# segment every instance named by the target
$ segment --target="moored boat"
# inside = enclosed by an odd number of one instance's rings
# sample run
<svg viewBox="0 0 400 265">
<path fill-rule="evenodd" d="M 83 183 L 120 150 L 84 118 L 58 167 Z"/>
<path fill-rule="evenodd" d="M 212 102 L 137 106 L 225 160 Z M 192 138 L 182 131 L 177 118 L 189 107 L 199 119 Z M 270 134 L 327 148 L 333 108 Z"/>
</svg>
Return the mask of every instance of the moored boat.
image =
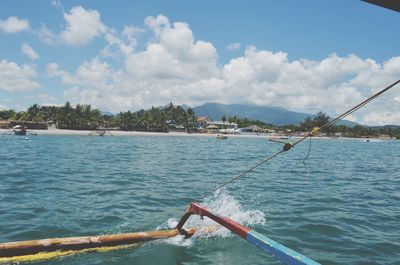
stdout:
<svg viewBox="0 0 400 265">
<path fill-rule="evenodd" d="M 27 131 L 25 126 L 21 125 L 17 125 L 13 127 L 13 131 L 15 135 L 26 135 Z"/>
<path fill-rule="evenodd" d="M 217 135 L 217 137 L 215 138 L 220 139 L 226 139 L 229 137 L 226 135 Z"/>
</svg>

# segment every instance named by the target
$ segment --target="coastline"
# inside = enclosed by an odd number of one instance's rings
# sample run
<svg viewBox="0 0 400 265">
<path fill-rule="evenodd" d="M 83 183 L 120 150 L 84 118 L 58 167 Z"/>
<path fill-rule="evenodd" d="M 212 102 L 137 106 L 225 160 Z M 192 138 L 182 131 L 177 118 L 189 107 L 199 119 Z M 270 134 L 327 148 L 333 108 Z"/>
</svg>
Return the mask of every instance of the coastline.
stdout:
<svg viewBox="0 0 400 265">
<path fill-rule="evenodd" d="M 219 133 L 197 133 L 175 132 L 162 133 L 158 132 L 129 131 L 122 131 L 116 130 L 114 131 L 106 131 L 106 134 L 102 137 L 119 136 L 150 136 L 173 137 L 208 137 L 215 138 Z M 47 130 L 29 130 L 34 132 L 38 135 L 67 136 L 98 136 L 94 130 L 77 130 L 59 129 L 51 127 Z M 228 138 L 247 138 L 270 139 L 280 137 L 276 135 L 249 133 L 241 134 L 228 134 Z M 372 139 L 375 141 L 382 141 L 387 139 L 373 138 L 359 138 L 341 137 L 337 137 L 317 136 L 312 139 L 327 140 L 333 140 L 337 139 L 344 140 L 353 140 L 364 141 L 367 139 Z M 0 135 L 6 135 L 11 134 L 12 136 L 12 131 L 9 129 L 0 129 Z M 291 139 L 300 139 L 302 136 L 292 136 Z M 26 136 L 36 136 L 34 135 L 28 135 Z M 282 141 L 286 141 L 283 138 Z"/>
</svg>

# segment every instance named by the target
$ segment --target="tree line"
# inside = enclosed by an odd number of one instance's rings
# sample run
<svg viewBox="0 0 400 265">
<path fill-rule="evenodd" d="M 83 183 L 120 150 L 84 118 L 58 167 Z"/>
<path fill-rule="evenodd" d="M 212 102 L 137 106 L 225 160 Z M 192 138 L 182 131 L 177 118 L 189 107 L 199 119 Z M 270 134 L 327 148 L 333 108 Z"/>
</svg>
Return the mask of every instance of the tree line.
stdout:
<svg viewBox="0 0 400 265">
<path fill-rule="evenodd" d="M 114 123 L 117 126 L 122 130 L 150 131 L 165 132 L 171 129 L 185 128 L 187 130 L 192 130 L 197 119 L 194 110 L 190 108 L 185 109 L 171 102 L 163 107 L 153 107 L 147 111 L 142 109 L 136 112 L 126 111 L 128 112 L 121 112 L 115 116 Z"/>
<path fill-rule="evenodd" d="M 192 108 L 184 108 L 171 102 L 163 107 L 153 107 L 147 110 L 142 109 L 135 112 L 130 111 L 120 112 L 116 115 L 110 115 L 104 114 L 98 109 L 86 104 L 79 104 L 72 106 L 68 101 L 62 106 L 40 106 L 37 104 L 30 106 L 26 111 L 0 110 L 0 120 L 28 121 L 53 123 L 58 128 L 63 129 L 86 130 L 93 130 L 103 127 L 131 131 L 145 131 L 166 132 L 172 129 L 179 129 L 189 131 L 195 130 L 197 118 L 196 114 Z M 254 125 L 267 129 L 273 129 L 281 131 L 302 132 L 310 131 L 315 127 L 320 127 L 331 119 L 326 113 L 318 112 L 312 117 L 307 117 L 304 121 L 297 125 L 289 125 L 277 126 L 270 123 L 234 116 L 228 117 L 224 116 L 220 119 L 225 122 L 234 123 L 238 124 L 239 129 Z M 400 139 L 400 127 L 396 126 L 390 127 L 371 127 L 358 125 L 351 127 L 343 125 L 335 125 L 328 127 L 323 131 L 329 135 L 336 135 L 340 132 L 341 136 L 350 137 L 376 137 L 383 135 Z"/>
<path fill-rule="evenodd" d="M 237 123 L 239 128 L 244 128 L 252 125 L 256 125 L 262 128 L 273 129 L 278 131 L 303 132 L 310 132 L 313 128 L 321 126 L 332 120 L 330 116 L 325 113 L 320 111 L 312 117 L 305 118 L 304 121 L 297 125 L 292 124 L 279 126 L 257 120 L 251 120 L 247 118 L 239 118 L 235 116 L 230 117 L 222 116 L 220 120 Z M 358 138 L 363 137 L 377 137 L 384 135 L 394 138 L 400 139 L 400 126 L 368 126 L 356 125 L 351 127 L 344 125 L 331 125 L 333 126 L 326 127 L 323 132 L 330 136 L 334 136 L 339 134 L 344 137 L 354 137 Z"/>
<path fill-rule="evenodd" d="M 25 111 L 17 112 L 13 110 L 0 110 L 0 120 L 28 121 L 39 122 L 46 122 L 55 124 L 56 128 L 63 129 L 86 130 L 92 130 L 104 127 L 116 127 L 122 130 L 152 131 L 165 132 L 172 128 L 184 128 L 188 130 L 192 129 L 197 118 L 192 108 L 185 109 L 180 106 L 174 105 L 172 102 L 163 107 L 153 107 L 148 110 L 141 110 L 134 112 L 129 111 L 121 112 L 116 115 L 112 115 L 102 114 L 100 110 L 85 104 L 77 104 L 74 108 L 68 101 L 62 106 L 39 106 L 37 103 L 31 106 Z"/>
</svg>

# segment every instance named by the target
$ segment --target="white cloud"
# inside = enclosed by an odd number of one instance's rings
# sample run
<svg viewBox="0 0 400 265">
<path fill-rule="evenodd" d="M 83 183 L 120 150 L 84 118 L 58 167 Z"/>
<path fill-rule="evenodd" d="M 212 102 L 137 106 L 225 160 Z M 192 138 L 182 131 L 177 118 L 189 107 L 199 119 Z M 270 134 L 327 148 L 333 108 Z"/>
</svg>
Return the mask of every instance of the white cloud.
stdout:
<svg viewBox="0 0 400 265">
<path fill-rule="evenodd" d="M 22 53 L 26 55 L 32 60 L 38 59 L 39 57 L 39 55 L 35 52 L 31 46 L 25 43 L 26 44 L 22 44 L 21 49 Z"/>
<path fill-rule="evenodd" d="M 64 8 L 60 0 L 52 0 L 51 4 L 55 7 L 60 9 L 63 10 Z"/>
<path fill-rule="evenodd" d="M 29 24 L 28 20 L 22 19 L 17 18 L 19 17 L 12 16 L 5 20 L 0 20 L 0 30 L 2 30 L 8 33 L 14 33 L 26 30 L 29 30 Z"/>
<path fill-rule="evenodd" d="M 80 84 L 79 85 L 89 89 L 93 89 L 107 91 L 109 87 L 108 84 L 110 80 L 111 76 L 111 72 L 107 63 L 101 61 L 97 58 L 95 58 L 89 62 L 85 62 L 79 66 L 75 74 L 77 80 L 76 84 Z"/>
<path fill-rule="evenodd" d="M 238 42 L 230 44 L 227 46 L 227 48 L 228 50 L 233 51 L 231 50 L 236 50 L 241 48 L 241 44 Z"/>
<path fill-rule="evenodd" d="M 39 30 L 36 31 L 36 33 L 39 39 L 44 42 L 50 45 L 56 44 L 58 41 L 59 37 L 55 34 L 44 24 L 42 24 Z"/>
<path fill-rule="evenodd" d="M 0 110 L 7 110 L 12 109 L 6 105 L 5 105 L 1 103 L 0 104 Z"/>
<path fill-rule="evenodd" d="M 107 57 L 117 57 L 121 54 L 127 57 L 133 54 L 137 44 L 137 38 L 141 33 L 145 32 L 145 29 L 129 25 L 130 26 L 125 26 L 121 34 L 118 34 L 115 30 L 111 29 L 105 34 L 105 38 L 108 44 L 101 52 L 102 56 Z"/>
<path fill-rule="evenodd" d="M 193 80 L 218 76 L 220 71 L 216 65 L 217 55 L 215 47 L 210 42 L 199 41 L 195 41 L 191 29 L 186 23 L 176 22 L 171 27 L 168 18 L 160 14 L 157 18 L 147 17 L 145 22 L 153 31 L 156 41 L 149 44 L 145 51 L 134 54 L 126 59 L 126 70 L 133 76 L 140 78 L 169 79 L 182 79 Z"/>
<path fill-rule="evenodd" d="M 363 124 L 380 125 L 398 125 L 400 120 L 400 113 L 398 112 L 380 111 L 378 112 L 369 112 L 368 115 L 364 116 L 361 121 Z"/>
<path fill-rule="evenodd" d="M 66 84 L 76 84 L 77 82 L 75 77 L 67 72 L 59 69 L 59 67 L 57 63 L 50 63 L 46 65 L 47 73 L 49 77 L 61 77 L 62 82 Z"/>
<path fill-rule="evenodd" d="M 182 22 L 171 23 L 167 17 L 161 15 L 145 18 L 145 24 L 153 34 L 152 41 L 147 44 L 144 50 L 136 51 L 137 35 L 142 29 L 129 26 L 119 33 L 109 29 L 105 35 L 108 44 L 102 55 L 123 54 L 123 68 L 114 68 L 99 57 L 84 62 L 72 73 L 61 70 L 56 63 L 47 66 L 49 76 L 58 77 L 71 88 L 65 91 L 65 98 L 76 103 L 88 103 L 106 110 L 116 111 L 162 105 L 170 101 L 179 104 L 188 104 L 194 106 L 205 102 L 236 103 L 248 103 L 260 105 L 279 106 L 292 110 L 313 113 L 322 110 L 334 116 L 348 109 L 400 76 L 400 56 L 381 63 L 368 58 L 364 59 L 352 54 L 347 56 L 332 54 L 321 60 L 289 60 L 288 53 L 260 50 L 252 46 L 246 48 L 244 54 L 221 66 L 217 61 L 217 52 L 212 43 L 200 40 L 196 40 L 189 25 Z M 362 111 L 354 113 L 350 118 L 354 121 L 370 124 L 393 123 L 400 124 L 400 118 L 397 114 L 400 93 L 398 89 L 366 106 Z M 105 57 L 110 60 L 115 57 Z"/>
<path fill-rule="evenodd" d="M 0 60 L 0 90 L 9 91 L 9 92 L 22 91 L 33 90 L 39 88 L 39 84 L 33 80 L 38 74 L 35 68 L 35 66 L 31 65 L 21 65 L 21 66 L 16 63 L 5 60 Z"/>
<path fill-rule="evenodd" d="M 77 6 L 70 9 L 70 11 L 64 13 L 64 19 L 66 23 L 65 27 L 66 28 L 59 33 L 55 33 L 44 24 L 42 24 L 40 29 L 36 31 L 37 36 L 44 42 L 51 45 L 69 45 L 78 47 L 87 45 L 95 38 L 103 35 L 109 30 L 101 21 L 100 13 L 95 10 L 86 9 L 80 6 Z M 60 2 L 56 1 L 52 4 L 63 9 L 62 6 L 58 6 Z"/>
<path fill-rule="evenodd" d="M 106 31 L 106 27 L 101 21 L 99 12 L 95 10 L 87 10 L 80 6 L 72 8 L 69 13 L 64 13 L 64 18 L 67 24 L 66 29 L 61 32 L 61 36 L 62 40 L 71 45 L 76 46 L 80 46 L 88 44 L 92 39 L 99 36 Z"/>
<path fill-rule="evenodd" d="M 39 100 L 38 99 L 42 101 L 55 101 L 56 99 L 55 97 L 47 94 L 35 94 L 33 95 L 27 95 L 26 98 L 35 100 Z"/>
<path fill-rule="evenodd" d="M 333 116 L 338 114 L 353 106 L 394 80 L 400 75 L 400 67 L 396 67 L 400 57 L 395 57 L 381 64 L 375 62 L 369 59 L 364 60 L 354 55 L 343 57 L 333 54 L 320 61 L 309 61 L 301 60 L 289 61 L 284 53 L 274 53 L 266 51 L 259 51 L 250 46 L 246 51 L 244 56 L 232 60 L 224 66 L 224 79 L 226 83 L 225 91 L 230 91 L 223 101 L 227 103 L 240 102 L 255 103 L 261 105 L 272 105 L 281 106 L 293 110 L 307 112 L 315 112 L 322 110 Z M 391 92 L 391 96 L 365 106 L 366 112 L 358 112 L 354 114 L 355 120 L 370 123 L 379 122 L 377 114 L 366 119 L 368 111 L 387 110 L 394 113 L 399 106 L 393 99 L 393 95 L 400 95 L 399 90 Z"/>
</svg>

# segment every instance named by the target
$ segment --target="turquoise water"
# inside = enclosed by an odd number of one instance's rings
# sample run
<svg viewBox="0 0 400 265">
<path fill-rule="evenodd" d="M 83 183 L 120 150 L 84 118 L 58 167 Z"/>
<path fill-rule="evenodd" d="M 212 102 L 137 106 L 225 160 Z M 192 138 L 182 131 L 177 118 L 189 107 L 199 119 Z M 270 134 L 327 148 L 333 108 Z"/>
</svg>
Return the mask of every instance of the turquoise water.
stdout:
<svg viewBox="0 0 400 265">
<path fill-rule="evenodd" d="M 263 138 L 230 138 L 224 141 L 209 137 L 178 137 L 140 136 L 130 137 L 44 136 L 38 135 L 27 140 L 14 136 L 0 136 L 0 242 L 56 237 L 107 234 L 168 228 L 178 219 L 191 201 L 199 198 L 216 185 L 234 176 L 262 158 L 279 150 L 280 146 Z M 323 264 L 400 264 L 400 141 L 363 142 L 359 140 L 314 140 L 308 162 L 309 174 L 301 163 L 308 149 L 308 142 L 303 143 L 291 151 L 263 166 L 204 202 L 208 207 L 253 227 L 257 231 Z M 44 264 L 279 264 L 272 258 L 238 237 L 222 231 L 209 236 L 202 236 L 188 240 L 179 239 L 157 241 L 140 247 L 104 253 L 79 254 L 35 263 Z M 201 220 L 193 219 L 191 224 L 202 225 Z"/>
</svg>

